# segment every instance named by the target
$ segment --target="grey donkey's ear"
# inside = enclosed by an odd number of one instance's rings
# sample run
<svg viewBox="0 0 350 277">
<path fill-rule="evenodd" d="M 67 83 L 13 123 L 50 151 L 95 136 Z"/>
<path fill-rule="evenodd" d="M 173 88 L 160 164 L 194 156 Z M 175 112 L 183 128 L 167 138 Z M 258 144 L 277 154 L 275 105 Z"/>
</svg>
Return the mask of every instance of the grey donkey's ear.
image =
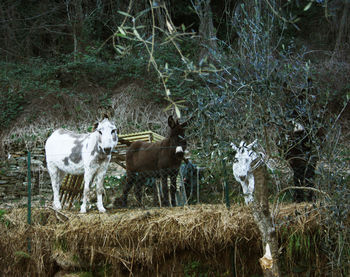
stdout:
<svg viewBox="0 0 350 277">
<path fill-rule="evenodd" d="M 95 122 L 92 128 L 92 132 L 96 131 L 97 128 L 99 124 L 98 122 Z"/>
</svg>

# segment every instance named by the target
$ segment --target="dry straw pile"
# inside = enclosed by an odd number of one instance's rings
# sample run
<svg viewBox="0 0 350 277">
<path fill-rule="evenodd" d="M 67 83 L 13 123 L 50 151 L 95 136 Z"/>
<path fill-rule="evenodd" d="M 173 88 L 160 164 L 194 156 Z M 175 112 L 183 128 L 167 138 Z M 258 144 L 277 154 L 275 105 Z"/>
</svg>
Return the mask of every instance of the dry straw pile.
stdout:
<svg viewBox="0 0 350 277">
<path fill-rule="evenodd" d="M 253 272 L 259 272 L 258 259 L 262 254 L 259 232 L 254 222 L 248 207 L 236 205 L 228 209 L 223 205 L 198 205 L 165 209 L 133 210 L 117 210 L 102 214 L 95 212 L 82 215 L 72 212 L 57 213 L 50 209 L 33 209 L 32 226 L 26 224 L 26 209 L 14 209 L 8 212 L 1 218 L 0 231 L 0 271 L 7 276 L 21 276 L 25 273 L 42 276 L 48 276 L 63 270 L 67 272 L 82 271 L 99 272 L 103 269 L 105 274 L 113 276 L 132 276 L 183 275 L 187 265 L 192 261 L 200 261 L 208 265 L 207 272 L 212 268 L 216 272 L 229 272 L 232 262 L 240 276 L 248 276 Z M 275 220 L 278 226 L 289 234 L 315 232 L 318 228 L 319 215 L 311 205 L 304 204 L 281 206 Z M 31 247 L 30 255 L 27 247 L 29 238 Z M 280 237 L 282 246 L 286 238 Z M 287 217 L 294 219 L 286 221 Z"/>
</svg>

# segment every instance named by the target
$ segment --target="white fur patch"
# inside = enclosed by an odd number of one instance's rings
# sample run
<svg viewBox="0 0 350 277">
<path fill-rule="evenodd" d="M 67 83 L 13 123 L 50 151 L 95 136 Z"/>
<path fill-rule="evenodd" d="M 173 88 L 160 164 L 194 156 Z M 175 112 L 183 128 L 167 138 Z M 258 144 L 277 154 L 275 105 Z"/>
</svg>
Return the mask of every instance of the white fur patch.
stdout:
<svg viewBox="0 0 350 277">
<path fill-rule="evenodd" d="M 303 125 L 298 122 L 294 121 L 292 121 L 294 128 L 294 130 L 292 131 L 297 132 L 304 131 L 305 129 Z"/>
<path fill-rule="evenodd" d="M 184 152 L 182 146 L 177 146 L 176 149 L 175 153 L 176 151 L 176 153 L 180 153 Z"/>
</svg>

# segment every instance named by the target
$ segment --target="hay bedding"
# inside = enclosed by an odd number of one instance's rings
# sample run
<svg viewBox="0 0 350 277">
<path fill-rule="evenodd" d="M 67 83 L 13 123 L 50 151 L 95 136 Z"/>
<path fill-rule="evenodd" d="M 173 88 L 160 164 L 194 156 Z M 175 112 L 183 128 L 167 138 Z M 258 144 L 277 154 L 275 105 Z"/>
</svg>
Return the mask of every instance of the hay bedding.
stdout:
<svg viewBox="0 0 350 277">
<path fill-rule="evenodd" d="M 13 276 L 29 272 L 44 276 L 50 275 L 60 270 L 83 270 L 94 271 L 99 266 L 108 264 L 110 270 L 128 275 L 131 272 L 157 272 L 173 258 L 183 252 L 190 251 L 210 260 L 238 242 L 244 248 L 240 250 L 242 260 L 245 252 L 260 253 L 259 232 L 247 207 L 237 205 L 227 209 L 222 205 L 199 205 L 166 209 L 134 210 L 117 210 L 102 214 L 91 212 L 84 215 L 66 211 L 62 214 L 49 209 L 34 209 L 32 219 L 33 224 L 29 227 L 26 223 L 26 209 L 14 209 L 5 214 L 0 225 L 0 234 L 1 238 L 0 247 L 0 270 L 4 273 Z M 317 213 L 313 210 L 311 205 L 303 204 L 296 205 L 292 204 L 280 208 L 278 220 L 282 224 L 286 217 L 293 217 L 298 209 L 298 219 L 288 223 L 288 227 L 301 231 L 312 228 L 317 227 Z M 27 254 L 27 237 L 31 237 L 32 255 Z M 248 246 L 256 249 L 247 249 Z"/>
</svg>

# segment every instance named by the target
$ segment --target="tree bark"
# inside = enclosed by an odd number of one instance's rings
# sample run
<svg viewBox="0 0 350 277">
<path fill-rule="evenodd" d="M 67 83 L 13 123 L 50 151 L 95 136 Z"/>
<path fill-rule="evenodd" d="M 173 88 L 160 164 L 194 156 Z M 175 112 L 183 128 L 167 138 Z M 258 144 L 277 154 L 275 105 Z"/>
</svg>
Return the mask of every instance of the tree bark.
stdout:
<svg viewBox="0 0 350 277">
<path fill-rule="evenodd" d="M 70 0 L 66 0 L 66 9 L 67 13 L 68 21 L 71 26 L 72 30 L 73 44 L 74 49 L 73 50 L 75 60 L 76 58 L 78 53 L 81 52 L 82 48 L 81 43 L 82 38 L 81 38 L 83 26 L 84 16 L 83 12 L 82 1 L 80 0 L 74 0 L 70 4 Z"/>
<path fill-rule="evenodd" d="M 253 173 L 254 177 L 255 183 L 254 199 L 252 207 L 252 211 L 254 219 L 260 231 L 262 238 L 263 247 L 265 254 L 260 260 L 260 264 L 263 270 L 264 276 L 280 276 L 280 272 L 278 263 L 279 251 L 278 242 L 275 229 L 269 208 L 268 200 L 267 175 L 267 171 L 266 167 L 263 163 L 255 169 Z"/>
<path fill-rule="evenodd" d="M 199 30 L 200 42 L 200 48 L 199 63 L 201 64 L 206 58 L 208 62 L 214 62 L 215 58 L 214 56 L 217 51 L 216 32 L 213 23 L 213 18 L 212 11 L 210 5 L 210 0 L 197 0 L 195 3 L 196 7 L 195 7 L 200 20 Z"/>
<path fill-rule="evenodd" d="M 346 38 L 344 39 L 343 37 L 345 36 L 346 37 L 347 35 L 348 31 L 347 28 L 348 28 L 347 24 L 348 20 L 349 8 L 350 6 L 349 1 L 345 1 L 343 10 L 342 17 L 340 23 L 339 29 L 336 41 L 335 50 L 341 50 L 341 44 L 346 41 Z"/>
</svg>

